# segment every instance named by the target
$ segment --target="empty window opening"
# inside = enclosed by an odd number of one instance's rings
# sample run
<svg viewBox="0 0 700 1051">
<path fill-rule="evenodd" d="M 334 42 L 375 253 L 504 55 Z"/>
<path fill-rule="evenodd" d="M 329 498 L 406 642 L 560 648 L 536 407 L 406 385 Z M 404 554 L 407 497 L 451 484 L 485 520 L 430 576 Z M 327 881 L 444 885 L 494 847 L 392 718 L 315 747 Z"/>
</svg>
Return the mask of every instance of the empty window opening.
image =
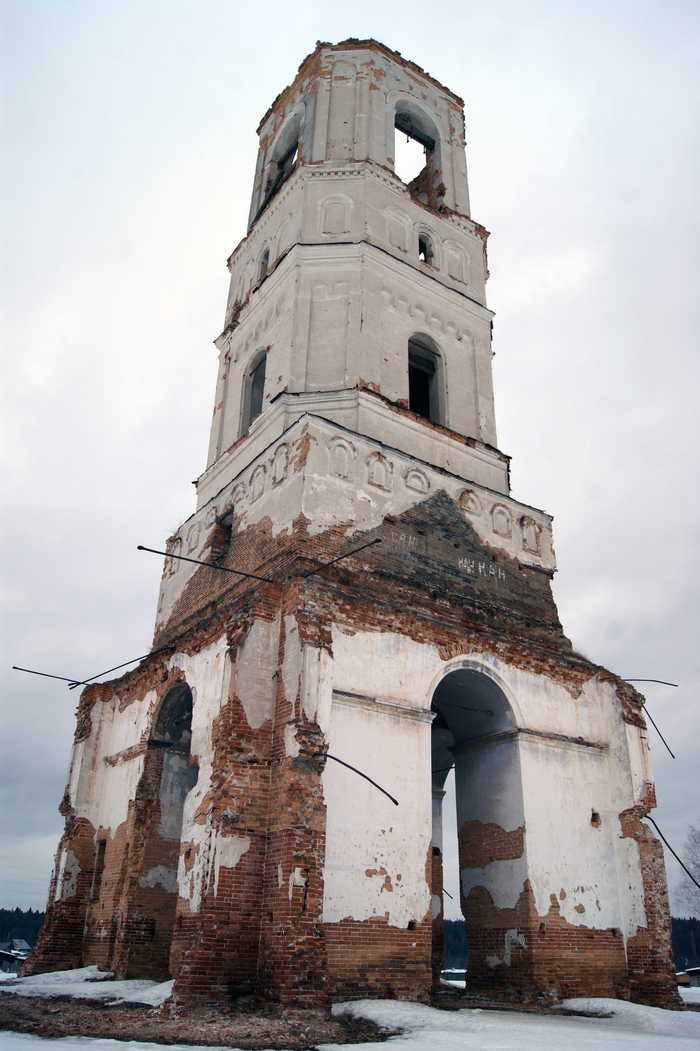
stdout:
<svg viewBox="0 0 700 1051">
<path fill-rule="evenodd" d="M 91 890 L 90 899 L 93 903 L 99 901 L 103 873 L 105 864 L 106 840 L 97 840 Z"/>
<path fill-rule="evenodd" d="M 419 260 L 427 265 L 432 266 L 433 264 L 433 253 L 431 240 L 426 234 L 419 235 L 418 252 Z"/>
<path fill-rule="evenodd" d="M 441 181 L 436 178 L 437 167 L 435 139 L 417 125 L 409 114 L 397 113 L 395 119 L 394 168 L 395 172 L 406 185 L 411 195 L 424 204 L 434 207 L 439 205 L 437 183 Z"/>
<path fill-rule="evenodd" d="M 407 185 L 415 179 L 425 167 L 426 160 L 424 147 L 414 140 L 397 130 L 395 138 L 394 169 L 396 175 Z"/>
<path fill-rule="evenodd" d="M 257 219 L 264 210 L 269 202 L 276 194 L 284 183 L 289 179 L 296 167 L 299 144 L 296 138 L 279 159 L 271 161 L 263 200 L 255 217 Z"/>
<path fill-rule="evenodd" d="M 266 369 L 266 355 L 263 351 L 262 356 L 254 358 L 245 380 L 243 395 L 243 407 L 241 427 L 241 433 L 245 433 L 257 417 L 262 413 L 263 405 Z"/>
<path fill-rule="evenodd" d="M 413 339 L 409 341 L 408 352 L 409 410 L 434 423 L 441 423 L 438 359 L 437 354 L 421 341 Z"/>
<path fill-rule="evenodd" d="M 268 247 L 263 253 L 260 262 L 258 273 L 258 281 L 261 281 L 265 276 L 269 268 L 270 262 L 270 251 Z"/>
</svg>

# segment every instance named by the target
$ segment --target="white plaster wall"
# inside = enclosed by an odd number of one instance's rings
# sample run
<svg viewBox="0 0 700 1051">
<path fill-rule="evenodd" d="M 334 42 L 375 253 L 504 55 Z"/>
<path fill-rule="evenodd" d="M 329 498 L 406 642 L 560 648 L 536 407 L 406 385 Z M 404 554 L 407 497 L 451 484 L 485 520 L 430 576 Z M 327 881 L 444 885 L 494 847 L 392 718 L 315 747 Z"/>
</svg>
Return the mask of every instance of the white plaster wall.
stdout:
<svg viewBox="0 0 700 1051">
<path fill-rule="evenodd" d="M 109 829 L 112 837 L 127 817 L 129 802 L 134 797 L 138 783 L 143 771 L 143 755 L 122 759 L 118 758 L 123 751 L 138 744 L 148 732 L 155 704 L 155 691 L 149 691 L 146 695 L 120 711 L 117 698 L 94 705 L 91 714 L 91 733 L 88 739 L 75 745 L 69 773 L 68 793 L 77 817 L 86 819 L 96 828 Z M 106 761 L 110 756 L 118 760 L 112 764 Z"/>
<path fill-rule="evenodd" d="M 395 701 L 423 712 L 429 712 L 432 697 L 431 684 L 436 672 L 436 667 L 442 664 L 438 656 L 436 647 L 431 644 L 422 644 L 397 633 L 364 632 L 346 633 L 338 626 L 333 627 L 333 663 L 334 689 L 373 698 Z"/>
<path fill-rule="evenodd" d="M 431 893 L 425 874 L 431 838 L 430 721 L 411 718 L 405 709 L 392 712 L 385 706 L 374 708 L 355 703 L 351 698 L 334 696 L 328 739 L 330 753 L 361 770 L 392 794 L 399 802 L 398 806 L 357 774 L 328 759 L 322 778 L 327 814 L 323 922 L 336 922 L 348 918 L 358 921 L 384 916 L 390 926 L 405 928 L 410 920 L 421 921 L 431 907 Z"/>
<path fill-rule="evenodd" d="M 610 800 L 611 771 L 607 752 L 521 736 L 519 741 L 524 793 L 528 867 L 538 913 L 543 916 L 549 911 L 551 894 L 557 899 L 562 917 L 571 925 L 598 928 L 618 927 L 627 939 L 644 923 L 643 890 L 637 847 L 633 841 L 627 839 L 623 858 L 614 843 L 620 836 L 619 817 Z M 618 885 L 618 864 L 621 860 L 624 865 L 626 888 Z M 597 828 L 591 821 L 593 810 L 601 818 Z"/>
</svg>

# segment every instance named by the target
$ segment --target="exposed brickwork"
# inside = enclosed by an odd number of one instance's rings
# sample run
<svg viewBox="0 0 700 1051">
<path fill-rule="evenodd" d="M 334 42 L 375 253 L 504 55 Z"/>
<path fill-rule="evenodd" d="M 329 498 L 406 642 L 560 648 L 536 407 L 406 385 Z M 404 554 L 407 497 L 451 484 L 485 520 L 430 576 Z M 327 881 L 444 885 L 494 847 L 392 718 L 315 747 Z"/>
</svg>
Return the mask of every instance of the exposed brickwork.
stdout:
<svg viewBox="0 0 700 1051">
<path fill-rule="evenodd" d="M 631 996 L 634 1000 L 657 1006 L 680 1005 L 671 942 L 671 918 L 662 845 L 641 820 L 656 803 L 652 785 L 642 805 L 623 812 L 620 817 L 623 838 L 631 838 L 637 842 L 640 853 L 647 925 L 628 941 L 627 946 Z"/>
<path fill-rule="evenodd" d="M 459 830 L 459 850 L 460 864 L 461 868 L 481 869 L 492 862 L 519 859 L 524 853 L 524 826 L 508 832 L 495 823 L 484 824 L 479 821 L 466 821 Z"/>
<path fill-rule="evenodd" d="M 211 1002 L 251 993 L 309 1004 L 346 996 L 391 995 L 422 998 L 443 960 L 439 925 L 417 916 L 413 931 L 390 927 L 384 919 L 322 923 L 325 810 L 320 781 L 326 740 L 300 709 L 299 697 L 288 698 L 278 677 L 274 720 L 252 731 L 236 694 L 222 698 L 211 736 L 213 782 L 195 820 L 208 830 L 211 843 L 242 836 L 251 842 L 234 867 L 219 866 L 217 879 L 209 878 L 196 912 L 161 886 L 141 887 L 142 875 L 158 865 L 174 868 L 176 846 L 157 837 L 162 752 L 149 746 L 150 731 L 109 760 L 117 764 L 144 755 L 144 770 L 126 822 L 117 830 L 84 829 L 69 816 L 65 841 L 80 854 L 79 895 L 50 908 L 46 926 L 28 967 L 36 970 L 94 961 L 124 974 L 175 975 L 177 1000 Z M 574 700 L 601 669 L 574 653 L 559 624 L 547 574 L 527 567 L 482 544 L 456 504 L 440 492 L 369 534 L 348 539 L 343 524 L 311 537 L 301 516 L 292 533 L 275 536 L 266 520 L 235 535 L 221 562 L 272 577 L 275 585 L 240 579 L 202 567 L 195 572 L 156 644 L 194 655 L 225 633 L 233 663 L 254 622 L 293 614 L 302 641 L 332 653 L 332 624 L 346 631 L 389 631 L 435 646 L 443 659 L 477 650 L 563 686 Z M 561 919 L 555 902 L 544 920 L 537 915 L 528 883 L 513 910 L 497 910 L 486 892 L 476 887 L 463 903 L 472 951 L 470 981 L 505 996 L 621 995 L 672 1002 L 662 892 L 663 875 L 656 844 L 635 816 L 624 827 L 641 845 L 645 875 L 650 929 L 630 941 L 630 977 L 619 932 L 572 926 Z M 161 698 L 183 673 L 166 671 L 169 653 L 152 657 L 124 678 L 82 692 L 76 740 L 88 739 L 97 706 L 117 697 L 120 712 L 154 689 L 153 719 Z M 474 867 L 522 855 L 522 828 L 507 833 L 490 824 L 464 832 L 463 851 Z M 89 903 L 96 840 L 108 839 L 100 901 Z M 300 574 L 376 536 L 381 543 L 302 581 Z M 641 721 L 641 697 L 612 677 L 627 719 Z M 283 728 L 294 724 L 300 754 L 287 756 Z M 199 848 L 185 839 L 179 847 L 182 865 L 190 867 Z M 429 857 L 428 878 L 440 882 L 441 857 Z M 280 632 L 277 665 L 284 661 L 284 633 Z M 524 947 L 508 933 L 521 934 Z"/>
<path fill-rule="evenodd" d="M 437 848 L 433 848 L 432 855 L 431 890 L 433 898 L 438 898 L 440 903 L 440 913 L 432 918 L 432 935 L 431 964 L 433 984 L 434 988 L 439 987 L 441 972 L 444 967 L 444 902 L 443 879 L 443 860 L 441 851 Z"/>
<path fill-rule="evenodd" d="M 578 996 L 629 997 L 629 985 L 623 940 L 619 931 L 572 926 L 559 916 L 559 904 L 553 894 L 548 916 L 543 919 L 537 912 L 532 891 L 528 879 L 516 905 L 513 909 L 497 909 L 485 888 L 476 887 L 462 901 L 471 952 L 468 973 L 469 987 L 487 989 L 492 995 L 521 1000 L 536 999 L 552 1000 Z"/>
<path fill-rule="evenodd" d="M 389 927 L 383 918 L 373 918 L 363 921 L 346 921 L 325 925 L 325 938 L 329 972 L 332 982 L 332 995 L 334 1000 L 353 998 L 380 997 L 424 1000 L 431 985 L 431 959 L 432 925 L 429 918 L 416 924 L 412 930 Z"/>
</svg>

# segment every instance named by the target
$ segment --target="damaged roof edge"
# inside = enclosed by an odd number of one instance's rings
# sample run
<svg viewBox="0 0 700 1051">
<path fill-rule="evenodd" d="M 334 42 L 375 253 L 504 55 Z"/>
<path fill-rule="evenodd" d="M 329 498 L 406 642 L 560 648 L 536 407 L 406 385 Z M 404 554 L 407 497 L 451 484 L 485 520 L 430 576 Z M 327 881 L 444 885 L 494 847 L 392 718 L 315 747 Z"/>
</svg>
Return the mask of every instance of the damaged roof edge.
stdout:
<svg viewBox="0 0 700 1051">
<path fill-rule="evenodd" d="M 348 38 L 336 44 L 328 42 L 317 41 L 315 49 L 302 61 L 292 82 L 278 94 L 262 118 L 257 129 L 258 136 L 272 113 L 278 108 L 281 101 L 294 89 L 302 75 L 307 74 L 318 59 L 323 50 L 335 51 L 362 50 L 374 51 L 385 55 L 393 60 L 398 60 L 405 68 L 409 69 L 433 84 L 446 93 L 463 109 L 464 101 L 461 97 L 433 77 L 416 63 L 403 57 L 400 52 L 393 50 L 373 38 L 362 39 L 354 38 Z"/>
</svg>

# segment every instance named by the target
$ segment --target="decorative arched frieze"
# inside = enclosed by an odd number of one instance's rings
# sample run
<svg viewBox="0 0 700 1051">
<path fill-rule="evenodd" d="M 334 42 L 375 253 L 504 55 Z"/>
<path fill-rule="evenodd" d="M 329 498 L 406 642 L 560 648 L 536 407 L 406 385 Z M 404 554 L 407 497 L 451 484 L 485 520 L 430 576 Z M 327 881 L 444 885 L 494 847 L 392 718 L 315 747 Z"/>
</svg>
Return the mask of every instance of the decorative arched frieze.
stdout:
<svg viewBox="0 0 700 1051">
<path fill-rule="evenodd" d="M 246 488 L 244 483 L 240 482 L 234 486 L 228 502 L 232 509 L 234 514 L 239 515 L 242 513 L 244 503 L 246 496 Z"/>
<path fill-rule="evenodd" d="M 390 491 L 392 487 L 393 465 L 390 461 L 379 452 L 371 453 L 366 461 L 367 467 L 367 482 L 375 487 Z"/>
<path fill-rule="evenodd" d="M 405 483 L 406 487 L 419 493 L 426 495 L 430 488 L 430 483 L 427 477 L 423 472 L 416 469 L 408 469 L 405 474 Z"/>
<path fill-rule="evenodd" d="M 190 526 L 186 537 L 185 552 L 189 555 L 198 548 L 201 529 L 201 522 L 197 520 Z"/>
<path fill-rule="evenodd" d="M 385 208 L 383 213 L 386 225 L 386 233 L 387 239 L 391 245 L 404 253 L 408 251 L 411 234 L 411 224 L 409 216 L 404 212 L 394 206 L 390 206 Z"/>
<path fill-rule="evenodd" d="M 494 504 L 491 510 L 492 529 L 495 534 L 506 538 L 510 538 L 512 534 L 512 517 L 506 506 L 502 504 Z"/>
<path fill-rule="evenodd" d="M 265 485 L 266 470 L 264 465 L 260 464 L 253 471 L 250 477 L 249 481 L 251 500 L 253 502 L 259 499 L 262 495 L 264 491 Z"/>
<path fill-rule="evenodd" d="M 352 480 L 354 475 L 354 466 L 356 454 L 354 445 L 347 440 L 339 437 L 334 437 L 329 443 L 329 468 L 331 473 L 338 477 L 348 480 Z"/>
<path fill-rule="evenodd" d="M 335 235 L 349 233 L 351 229 L 351 219 L 354 203 L 351 198 L 343 194 L 334 194 L 320 201 L 318 205 L 319 229 L 322 234 Z"/>
<path fill-rule="evenodd" d="M 180 566 L 180 560 L 177 556 L 182 555 L 182 538 L 178 536 L 166 545 L 166 549 L 170 557 L 166 558 L 165 575 L 171 577 L 176 574 Z"/>
<path fill-rule="evenodd" d="M 284 480 L 287 474 L 289 464 L 290 452 L 289 446 L 285 443 L 279 446 L 275 452 L 272 462 L 271 474 L 273 487 L 279 486 Z"/>
<path fill-rule="evenodd" d="M 469 488 L 462 491 L 459 500 L 460 506 L 465 514 L 470 518 L 477 518 L 481 516 L 483 512 L 481 501 L 475 492 Z"/>
<path fill-rule="evenodd" d="M 532 517 L 525 515 L 520 520 L 520 524 L 523 550 L 530 553 L 538 555 L 541 553 L 540 541 L 541 527 Z"/>
<path fill-rule="evenodd" d="M 444 267 L 451 278 L 462 283 L 468 284 L 469 277 L 468 268 L 468 258 L 462 246 L 458 242 L 448 239 L 443 242 Z"/>
</svg>

